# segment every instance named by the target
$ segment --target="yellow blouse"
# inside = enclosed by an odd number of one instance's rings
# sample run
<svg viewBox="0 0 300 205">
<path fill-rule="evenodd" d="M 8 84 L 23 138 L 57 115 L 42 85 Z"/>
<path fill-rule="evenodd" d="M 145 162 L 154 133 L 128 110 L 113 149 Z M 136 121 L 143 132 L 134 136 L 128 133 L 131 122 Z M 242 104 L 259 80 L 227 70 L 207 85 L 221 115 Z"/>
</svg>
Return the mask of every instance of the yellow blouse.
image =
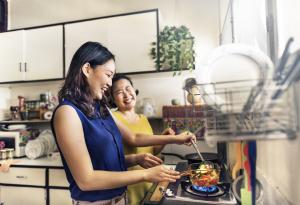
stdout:
<svg viewBox="0 0 300 205">
<path fill-rule="evenodd" d="M 126 126 L 133 132 L 136 133 L 141 133 L 148 134 L 152 135 L 153 133 L 152 129 L 147 118 L 143 115 L 139 115 L 140 117 L 138 122 L 136 123 L 129 123 L 118 110 L 112 113 L 116 118 Z M 128 190 L 128 194 L 129 204 L 132 205 L 139 205 L 145 196 L 145 195 L 152 185 L 152 183 L 143 182 L 127 186 Z M 152 147 L 133 147 L 129 146 L 124 143 L 123 143 L 125 155 L 130 154 L 134 154 L 149 153 L 154 154 L 154 148 Z M 128 170 L 132 170 L 143 169 L 142 167 L 138 166 L 134 166 L 129 168 L 128 169 Z"/>
</svg>

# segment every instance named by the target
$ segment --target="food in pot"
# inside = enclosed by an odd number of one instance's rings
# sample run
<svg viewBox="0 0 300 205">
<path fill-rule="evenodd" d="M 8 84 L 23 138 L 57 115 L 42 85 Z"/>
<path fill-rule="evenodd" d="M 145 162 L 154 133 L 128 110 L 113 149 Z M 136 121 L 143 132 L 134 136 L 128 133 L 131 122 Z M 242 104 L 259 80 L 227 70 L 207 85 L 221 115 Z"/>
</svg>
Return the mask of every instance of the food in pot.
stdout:
<svg viewBox="0 0 300 205">
<path fill-rule="evenodd" d="M 202 162 L 197 169 L 192 171 L 190 175 L 191 184 L 199 186 L 204 186 L 206 187 L 216 185 L 219 181 L 220 169 L 218 165 L 210 162 Z"/>
</svg>

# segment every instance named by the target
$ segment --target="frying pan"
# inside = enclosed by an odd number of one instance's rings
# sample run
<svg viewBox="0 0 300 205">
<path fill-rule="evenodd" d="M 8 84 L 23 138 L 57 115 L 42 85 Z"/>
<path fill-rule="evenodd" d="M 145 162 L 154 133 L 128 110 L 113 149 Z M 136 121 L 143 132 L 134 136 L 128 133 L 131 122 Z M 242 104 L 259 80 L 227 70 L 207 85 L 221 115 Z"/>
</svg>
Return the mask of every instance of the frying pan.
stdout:
<svg viewBox="0 0 300 205">
<path fill-rule="evenodd" d="M 193 153 L 189 154 L 183 156 L 178 154 L 172 153 L 164 153 L 163 151 L 162 155 L 165 155 L 174 156 L 183 160 L 187 160 L 188 162 L 188 164 L 199 163 L 202 161 L 199 157 L 197 153 Z M 210 161 L 214 163 L 222 163 L 222 156 L 220 154 L 214 153 L 201 152 L 202 155 L 205 161 Z"/>
<path fill-rule="evenodd" d="M 184 176 L 189 176 L 189 180 L 192 185 L 199 186 L 204 186 L 206 187 L 215 185 L 219 184 L 220 176 L 220 170 L 221 172 L 220 166 L 216 163 L 214 163 L 207 161 L 199 163 L 194 163 L 189 165 L 187 170 L 181 173 L 183 177 Z"/>
</svg>

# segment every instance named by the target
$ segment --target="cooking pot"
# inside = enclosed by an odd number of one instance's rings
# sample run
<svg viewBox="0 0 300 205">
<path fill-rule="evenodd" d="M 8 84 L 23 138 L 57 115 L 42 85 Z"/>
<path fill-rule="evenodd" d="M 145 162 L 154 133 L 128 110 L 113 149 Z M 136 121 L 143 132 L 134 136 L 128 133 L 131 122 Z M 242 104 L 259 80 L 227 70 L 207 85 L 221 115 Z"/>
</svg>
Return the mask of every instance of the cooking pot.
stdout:
<svg viewBox="0 0 300 205">
<path fill-rule="evenodd" d="M 234 195 L 238 202 L 238 204 L 241 204 L 241 189 L 244 185 L 244 177 L 245 176 L 241 175 L 240 176 L 236 178 L 232 184 L 232 190 Z M 256 179 L 256 204 L 262 204 L 263 202 L 263 189 L 262 185 L 258 179 Z"/>
</svg>

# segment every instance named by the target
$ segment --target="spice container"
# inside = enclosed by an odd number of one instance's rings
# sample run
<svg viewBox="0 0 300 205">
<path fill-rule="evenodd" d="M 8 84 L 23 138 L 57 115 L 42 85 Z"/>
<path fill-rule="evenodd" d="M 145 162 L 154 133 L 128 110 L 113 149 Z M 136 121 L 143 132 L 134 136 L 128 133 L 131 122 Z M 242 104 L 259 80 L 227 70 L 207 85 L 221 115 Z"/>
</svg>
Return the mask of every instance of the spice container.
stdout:
<svg viewBox="0 0 300 205">
<path fill-rule="evenodd" d="M 7 154 L 6 149 L 2 149 L 1 151 L 0 149 L 0 158 L 1 160 L 5 160 L 7 158 Z"/>
<path fill-rule="evenodd" d="M 6 149 L 7 160 L 8 159 L 13 159 L 14 155 L 14 149 L 10 148 L 8 149 Z"/>
</svg>

